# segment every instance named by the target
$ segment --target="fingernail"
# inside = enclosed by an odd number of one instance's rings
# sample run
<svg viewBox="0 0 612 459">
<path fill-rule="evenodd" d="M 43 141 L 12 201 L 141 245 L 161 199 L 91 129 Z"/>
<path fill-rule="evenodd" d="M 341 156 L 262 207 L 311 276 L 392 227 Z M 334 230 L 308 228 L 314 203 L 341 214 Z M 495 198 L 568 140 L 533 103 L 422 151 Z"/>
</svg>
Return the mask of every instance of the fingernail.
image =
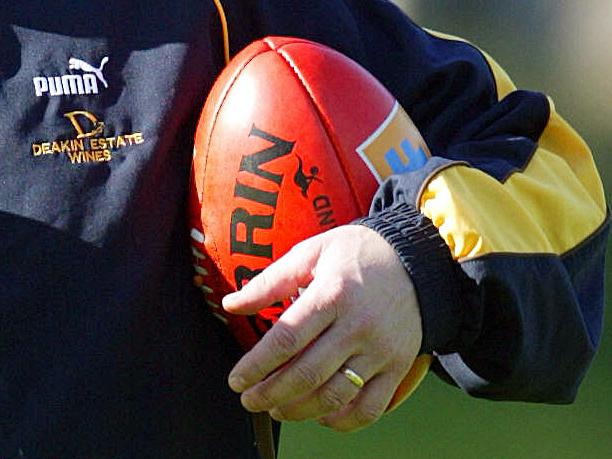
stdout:
<svg viewBox="0 0 612 459">
<path fill-rule="evenodd" d="M 238 375 L 230 375 L 228 378 L 228 383 L 231 389 L 236 392 L 239 393 L 243 392 L 246 388 L 246 383 L 243 377 L 242 377 Z"/>
<path fill-rule="evenodd" d="M 251 399 L 248 394 L 242 394 L 240 398 L 242 406 L 248 411 L 251 412 L 257 412 L 261 411 L 258 407 L 253 404 Z"/>
</svg>

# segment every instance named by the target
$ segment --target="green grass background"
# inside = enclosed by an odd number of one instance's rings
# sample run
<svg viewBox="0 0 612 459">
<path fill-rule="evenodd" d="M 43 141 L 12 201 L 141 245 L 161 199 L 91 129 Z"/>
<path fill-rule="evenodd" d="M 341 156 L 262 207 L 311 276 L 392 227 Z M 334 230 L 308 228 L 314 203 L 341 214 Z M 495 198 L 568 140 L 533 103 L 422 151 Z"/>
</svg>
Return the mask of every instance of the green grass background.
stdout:
<svg viewBox="0 0 612 459">
<path fill-rule="evenodd" d="M 377 458 L 456 459 L 607 459 L 612 457 L 612 318 L 608 310 L 601 348 L 574 404 L 567 406 L 556 406 L 488 401 L 471 398 L 430 375 L 412 398 L 370 428 L 351 434 L 339 434 L 310 423 L 288 423 L 283 426 L 279 459 L 373 459 Z M 398 2 L 416 22 L 426 27 L 461 36 L 475 43 L 493 55 L 510 74 L 519 87 L 542 91 L 552 96 L 557 108 L 586 139 L 592 148 L 610 201 L 612 193 L 612 0 L 567 1 L 553 0 L 475 1 L 425 0 Z M 608 244 L 607 305 L 612 287 L 612 245 Z"/>
</svg>

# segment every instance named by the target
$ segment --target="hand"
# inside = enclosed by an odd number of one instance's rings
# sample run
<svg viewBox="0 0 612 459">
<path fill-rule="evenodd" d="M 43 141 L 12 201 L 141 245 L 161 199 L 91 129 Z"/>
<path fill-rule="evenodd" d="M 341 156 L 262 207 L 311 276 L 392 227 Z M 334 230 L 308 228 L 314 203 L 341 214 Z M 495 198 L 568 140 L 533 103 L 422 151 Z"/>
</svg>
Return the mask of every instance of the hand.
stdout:
<svg viewBox="0 0 612 459">
<path fill-rule="evenodd" d="M 419 350 L 422 336 L 421 319 L 414 288 L 410 279 L 391 246 L 375 231 L 361 225 L 346 225 L 303 241 L 253 279 L 239 291 L 224 297 L 223 306 L 227 311 L 240 314 L 251 314 L 277 301 L 298 295 L 298 288 L 305 288 L 302 293 L 260 341 L 236 365 L 229 376 L 229 387 L 240 393 L 243 406 L 252 412 L 267 411 L 277 420 L 293 420 L 318 419 L 320 423 L 341 431 L 351 431 L 372 423 L 383 414 L 397 387 L 410 368 Z M 360 389 L 339 371 L 343 366 L 349 367 L 364 379 L 365 385 Z"/>
</svg>

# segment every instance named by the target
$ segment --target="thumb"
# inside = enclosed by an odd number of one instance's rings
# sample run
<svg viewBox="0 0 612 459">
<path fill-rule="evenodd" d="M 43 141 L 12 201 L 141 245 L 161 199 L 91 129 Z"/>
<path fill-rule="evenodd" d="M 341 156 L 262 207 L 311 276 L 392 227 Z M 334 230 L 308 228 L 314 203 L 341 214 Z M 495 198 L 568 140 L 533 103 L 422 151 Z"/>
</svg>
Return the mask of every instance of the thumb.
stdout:
<svg viewBox="0 0 612 459">
<path fill-rule="evenodd" d="M 239 291 L 226 295 L 221 302 L 226 311 L 236 314 L 252 314 L 276 302 L 281 301 L 292 296 L 297 296 L 298 289 L 306 287 L 313 280 L 313 272 L 321 252 L 321 239 L 315 236 L 298 244 L 283 256 L 273 263 L 252 279 Z"/>
</svg>

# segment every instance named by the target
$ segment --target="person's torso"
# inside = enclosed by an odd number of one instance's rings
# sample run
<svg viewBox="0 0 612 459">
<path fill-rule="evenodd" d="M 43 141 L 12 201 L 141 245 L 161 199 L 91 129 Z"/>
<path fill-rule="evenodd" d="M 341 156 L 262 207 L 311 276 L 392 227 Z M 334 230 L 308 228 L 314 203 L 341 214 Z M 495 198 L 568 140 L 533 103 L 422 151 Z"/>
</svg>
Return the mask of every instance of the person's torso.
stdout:
<svg viewBox="0 0 612 459">
<path fill-rule="evenodd" d="M 193 286 L 184 213 L 195 122 L 212 81 L 222 66 L 222 43 L 218 14 L 212 2 L 193 2 L 179 7 L 173 2 L 122 2 L 112 0 L 88 2 L 53 2 L 46 11 L 38 2 L 21 2 L 5 9 L 0 26 L 2 57 L 0 64 L 0 342 L 0 457 L 36 458 L 67 457 L 110 458 L 159 457 L 253 457 L 249 421 L 225 383 L 225 376 L 236 354 L 224 331 L 209 319 Z"/>
</svg>

